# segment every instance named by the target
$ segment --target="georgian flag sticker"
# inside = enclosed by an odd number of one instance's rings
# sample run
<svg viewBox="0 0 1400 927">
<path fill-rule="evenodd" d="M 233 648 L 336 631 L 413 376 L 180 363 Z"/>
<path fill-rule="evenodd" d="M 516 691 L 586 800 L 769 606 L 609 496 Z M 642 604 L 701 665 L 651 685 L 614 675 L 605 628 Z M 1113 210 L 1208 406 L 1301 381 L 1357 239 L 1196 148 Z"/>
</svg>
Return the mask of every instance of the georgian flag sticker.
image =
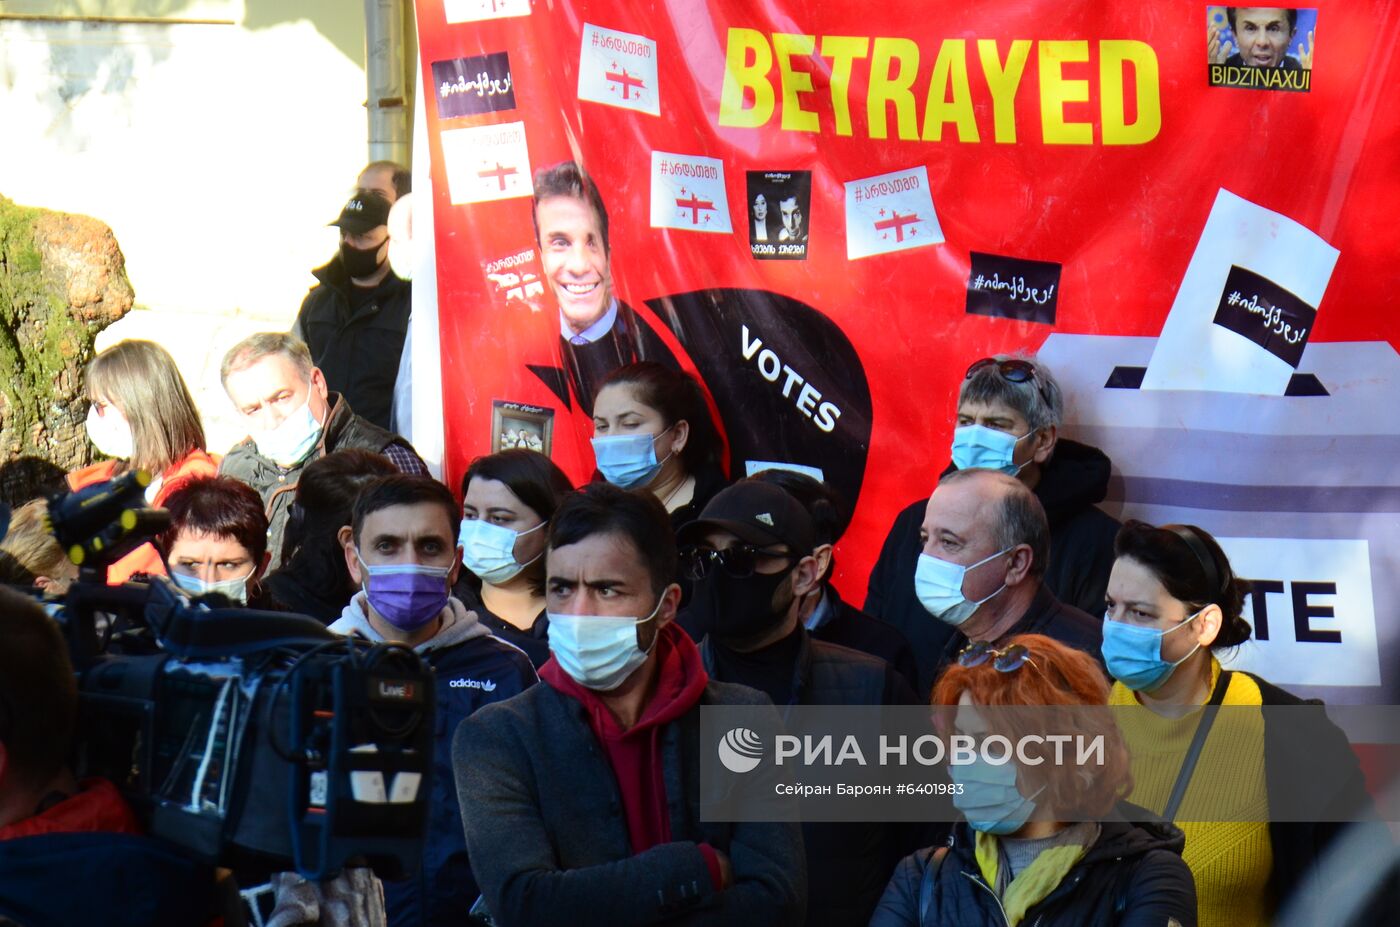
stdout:
<svg viewBox="0 0 1400 927">
<path fill-rule="evenodd" d="M 450 24 L 482 21 L 503 18 L 525 16 L 530 15 L 530 0 L 444 0 L 444 11 L 446 22 Z"/>
<path fill-rule="evenodd" d="M 533 195 L 532 177 L 523 121 L 447 130 L 441 133 L 442 149 L 451 201 L 455 205 L 506 199 Z"/>
<path fill-rule="evenodd" d="M 848 260 L 941 243 L 944 238 L 933 206 L 926 168 L 922 165 L 914 168 L 847 182 L 845 188 L 846 229 Z"/>
<path fill-rule="evenodd" d="M 637 111 L 659 116 L 658 70 L 656 42 L 648 37 L 616 31 L 585 23 L 580 51 L 578 99 Z"/>
<path fill-rule="evenodd" d="M 669 228 L 688 231 L 730 234 L 732 230 L 725 188 L 723 161 L 713 158 L 653 151 L 651 165 L 651 192 L 650 225 L 655 228 Z"/>
</svg>

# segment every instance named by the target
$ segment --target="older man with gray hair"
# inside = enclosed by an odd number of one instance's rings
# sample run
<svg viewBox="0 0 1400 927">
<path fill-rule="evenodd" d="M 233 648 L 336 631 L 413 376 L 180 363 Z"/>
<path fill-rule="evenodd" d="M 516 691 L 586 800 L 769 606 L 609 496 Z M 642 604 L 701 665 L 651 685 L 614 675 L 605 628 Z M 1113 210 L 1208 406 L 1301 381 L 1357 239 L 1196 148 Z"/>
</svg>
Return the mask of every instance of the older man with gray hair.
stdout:
<svg viewBox="0 0 1400 927">
<path fill-rule="evenodd" d="M 1050 530 L 1042 505 L 1024 483 L 999 470 L 968 468 L 946 474 L 927 502 L 920 534 L 922 546 L 915 572 L 914 585 L 917 598 L 926 612 L 953 630 L 937 657 L 934 677 L 967 646 L 984 642 L 996 650 L 1006 638 L 1023 634 L 1042 634 L 1100 658 L 1102 621 L 1055 598 L 1043 581 L 1050 550 Z"/>
<path fill-rule="evenodd" d="M 1051 373 L 1035 358 L 998 355 L 978 360 L 968 368 L 959 392 L 951 462 L 943 473 L 970 468 L 990 468 L 1015 477 L 1040 500 L 1053 542 L 1044 567 L 1044 585 L 1064 602 L 1094 616 L 1102 615 L 1118 522 L 1095 506 L 1106 497 L 1111 461 L 1098 449 L 1059 436 L 1063 413 L 1062 395 Z M 897 516 L 870 577 L 864 611 L 897 626 L 911 640 L 918 661 L 920 689 L 926 691 L 931 687 L 937 658 L 952 631 L 944 622 L 930 621 L 914 592 L 914 576 L 922 546 L 920 528 L 925 516 L 926 496 L 910 504 Z"/>
<path fill-rule="evenodd" d="M 428 470 L 408 441 L 356 415 L 344 397 L 328 388 L 323 372 L 314 365 L 307 345 L 288 333 L 258 333 L 231 347 L 221 366 L 221 381 L 249 436 L 231 449 L 220 465 L 219 473 L 249 485 L 262 496 L 269 523 L 269 572 L 280 566 L 286 525 L 300 475 L 309 462 L 339 450 L 360 449 L 384 455 L 401 472 L 427 476 Z"/>
</svg>

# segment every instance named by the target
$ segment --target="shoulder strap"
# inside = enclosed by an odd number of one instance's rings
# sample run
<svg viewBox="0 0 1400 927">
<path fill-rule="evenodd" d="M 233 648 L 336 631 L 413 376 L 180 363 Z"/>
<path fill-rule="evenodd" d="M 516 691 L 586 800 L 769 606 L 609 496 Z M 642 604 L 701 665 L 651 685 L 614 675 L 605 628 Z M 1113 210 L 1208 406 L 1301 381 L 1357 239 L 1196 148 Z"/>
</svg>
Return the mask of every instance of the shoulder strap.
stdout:
<svg viewBox="0 0 1400 927">
<path fill-rule="evenodd" d="M 931 904 L 933 890 L 938 874 L 949 851 L 949 847 L 943 846 L 934 851 L 929 861 L 924 868 L 921 880 L 919 894 L 919 926 L 927 923 L 928 912 Z"/>
<path fill-rule="evenodd" d="M 1164 820 L 1174 821 L 1183 799 L 1201 752 L 1230 683 L 1233 673 L 1226 670 L 1222 670 L 1193 737 L 1163 813 Z"/>
</svg>

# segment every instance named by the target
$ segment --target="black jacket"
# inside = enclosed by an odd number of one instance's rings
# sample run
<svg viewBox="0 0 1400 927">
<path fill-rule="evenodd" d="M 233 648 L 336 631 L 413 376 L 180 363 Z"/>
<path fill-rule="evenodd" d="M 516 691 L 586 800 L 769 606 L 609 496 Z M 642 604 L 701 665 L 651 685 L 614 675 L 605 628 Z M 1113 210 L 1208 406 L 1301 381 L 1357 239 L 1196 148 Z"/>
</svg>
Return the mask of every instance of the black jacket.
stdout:
<svg viewBox="0 0 1400 927">
<path fill-rule="evenodd" d="M 194 860 L 186 849 L 150 837 L 120 833 L 84 832 L 47 834 L 0 841 L 0 921 L 31 927 L 145 927 L 162 924 L 171 927 L 203 927 L 210 923 L 216 900 L 214 869 Z"/>
<path fill-rule="evenodd" d="M 317 446 L 303 462 L 285 469 L 258 453 L 255 441 L 248 437 L 233 447 L 220 464 L 219 475 L 231 477 L 253 488 L 263 499 L 268 520 L 268 549 L 271 554 L 269 571 L 276 570 L 281 564 L 284 535 L 298 480 L 306 465 L 312 461 L 339 450 L 360 449 L 381 453 L 391 444 L 399 445 L 411 453 L 413 449 L 404 439 L 356 415 L 344 397 L 333 392 L 328 395 L 329 412 Z M 426 467 L 419 461 L 421 472 L 426 473 Z"/>
<path fill-rule="evenodd" d="M 530 630 L 519 629 L 490 611 L 481 598 L 481 580 L 466 569 L 462 569 L 452 591 L 453 595 L 461 601 L 466 608 L 476 613 L 481 623 L 489 629 L 494 636 L 522 650 L 537 670 L 551 658 L 548 642 L 548 616 L 543 610 L 536 618 Z"/>
<path fill-rule="evenodd" d="M 1173 923 L 1188 927 L 1196 925 L 1196 895 L 1193 877 L 1181 856 L 1185 838 L 1174 825 L 1158 822 L 1131 824 L 1124 815 L 1125 804 L 1102 824 L 1099 838 L 1080 861 L 1071 868 L 1057 888 L 1027 911 L 1022 923 L 1036 927 L 1166 927 Z M 954 826 L 946 855 L 940 862 L 931 846 L 901 860 L 870 922 L 870 927 L 931 927 L 936 924 L 963 927 L 1004 927 L 1006 920 L 999 900 L 983 878 L 975 857 L 974 832 L 965 823 Z M 933 867 L 925 911 L 920 892 L 927 868 Z M 1146 813 L 1132 808 L 1132 817 L 1147 818 Z"/>
<path fill-rule="evenodd" d="M 815 706 L 824 705 L 912 705 L 920 702 L 900 675 L 885 661 L 845 647 L 816 640 L 801 626 L 794 631 L 802 637 L 794 667 L 791 705 Z M 715 679 L 716 669 L 712 642 L 707 638 L 700 642 L 700 650 L 706 671 Z M 742 684 L 741 680 L 720 680 Z"/>
<path fill-rule="evenodd" d="M 918 679 L 917 664 L 913 650 L 904 634 L 887 622 L 870 616 L 843 600 L 833 586 L 828 585 L 824 590 L 832 613 L 829 619 L 810 633 L 815 639 L 865 653 L 886 661 L 902 676 L 913 691 L 918 693 Z"/>
<path fill-rule="evenodd" d="M 561 337 L 559 341 L 562 362 L 571 390 L 585 413 L 591 415 L 597 390 L 605 378 L 616 369 L 641 361 L 654 361 L 679 370 L 674 357 L 661 338 L 639 319 L 634 310 L 618 301 L 616 318 L 613 326 L 605 335 L 591 343 L 576 345 Z"/>
<path fill-rule="evenodd" d="M 662 922 L 680 925 L 779 927 L 801 923 L 806 890 L 800 830 L 795 823 L 709 822 L 700 819 L 700 713 L 706 705 L 758 706 L 768 701 L 754 690 L 710 680 L 695 708 L 659 730 L 672 842 L 633 853 L 615 775 L 580 702 L 545 683 L 478 711 L 459 726 L 452 751 L 468 846 L 478 881 L 496 925 L 567 924 L 576 927 L 631 927 Z M 715 892 L 699 843 L 706 843 L 729 856 L 736 883 Z"/>
<path fill-rule="evenodd" d="M 681 528 L 698 518 L 705 507 L 716 494 L 728 486 L 729 482 L 720 468 L 714 465 L 700 467 L 695 474 L 695 487 L 691 501 L 670 513 L 671 526 L 675 532 L 679 532 Z"/>
<path fill-rule="evenodd" d="M 1106 587 L 1114 559 L 1113 545 L 1120 523 L 1095 506 L 1106 497 L 1111 463 L 1099 449 L 1061 438 L 1034 491 L 1046 512 L 1051 534 L 1050 555 L 1044 582 L 1063 601 L 1094 616 L 1103 616 Z M 897 627 L 909 639 L 919 663 L 919 687 L 925 691 L 932 685 L 934 661 L 953 629 L 931 617 L 915 597 L 914 577 L 921 546 L 919 536 L 927 502 L 927 495 L 900 511 L 890 530 L 869 579 L 864 611 Z"/>
<path fill-rule="evenodd" d="M 1102 665 L 1102 618 L 1096 618 L 1058 600 L 1045 584 L 1041 583 L 1030 605 L 1020 619 L 999 640 L 1005 640 L 1021 634 L 1040 634 L 1089 654 Z M 945 643 L 934 669 L 934 682 L 945 667 L 955 659 L 961 650 L 969 644 L 969 639 L 954 628 L 953 633 Z"/>
<path fill-rule="evenodd" d="M 375 289 L 354 294 L 361 302 L 356 308 L 351 305 L 353 285 L 338 253 L 329 263 L 312 271 L 319 283 L 308 292 L 291 331 L 308 344 L 314 364 L 321 369 L 331 390 L 342 393 L 364 418 L 382 428 L 389 428 L 393 396 L 411 310 L 411 283 L 400 279 L 391 271 Z"/>
<path fill-rule="evenodd" d="M 1375 858 L 1384 858 L 1394 845 L 1388 830 L 1376 817 L 1362 770 L 1344 732 L 1328 718 L 1320 700 L 1304 700 L 1252 674 L 1247 674 L 1258 686 L 1264 708 L 1272 706 L 1313 706 L 1314 711 L 1264 712 L 1265 779 L 1270 813 L 1269 833 L 1273 859 L 1269 888 L 1277 901 L 1284 901 L 1290 892 L 1302 888 L 1332 842 L 1355 821 L 1375 851 Z M 1321 890 L 1334 891 L 1345 888 L 1333 885 Z M 1275 820 L 1287 816 L 1293 821 Z"/>
<path fill-rule="evenodd" d="M 854 822 L 850 823 L 804 823 L 802 830 L 807 862 L 808 894 L 807 927 L 841 927 L 866 923 L 897 859 L 915 845 L 912 829 L 893 824 Z M 801 639 L 795 662 L 792 705 L 909 705 L 917 703 L 906 682 L 887 662 L 863 653 L 812 639 L 803 628 L 796 629 Z M 708 639 L 700 645 L 707 672 L 715 678 L 713 650 Z"/>
<path fill-rule="evenodd" d="M 423 841 L 422 868 L 407 880 L 384 882 L 385 901 L 389 924 L 395 927 L 446 927 L 463 923 L 479 892 L 468 855 L 454 774 L 453 737 L 457 726 L 484 706 L 508 700 L 535 685 L 538 676 L 522 651 L 486 633 L 477 623 L 465 619 L 465 610 L 449 606 L 458 618 L 435 637 L 414 648 L 431 668 L 435 682 L 434 737 L 435 757 L 427 831 Z M 363 599 L 358 598 L 346 607 L 341 618 L 330 627 L 332 631 L 376 642 L 383 641 L 366 622 Z"/>
</svg>

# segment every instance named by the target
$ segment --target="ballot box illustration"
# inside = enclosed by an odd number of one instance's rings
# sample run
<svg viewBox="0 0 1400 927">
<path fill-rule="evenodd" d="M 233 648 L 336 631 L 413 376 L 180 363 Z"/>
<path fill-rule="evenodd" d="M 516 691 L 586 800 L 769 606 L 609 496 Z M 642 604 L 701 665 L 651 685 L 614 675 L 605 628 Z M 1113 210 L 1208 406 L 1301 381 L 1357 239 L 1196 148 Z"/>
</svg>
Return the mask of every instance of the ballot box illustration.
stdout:
<svg viewBox="0 0 1400 927">
<path fill-rule="evenodd" d="M 1225 662 L 1231 667 L 1252 671 L 1305 697 L 1320 697 L 1337 704 L 1396 704 L 1400 696 L 1400 355 L 1385 342 L 1309 343 L 1281 395 L 1187 389 L 1147 389 L 1142 387 L 1158 338 L 1051 334 L 1037 355 L 1054 373 L 1066 396 L 1063 435 L 1099 447 L 1113 460 L 1113 475 L 1104 508 L 1118 518 L 1199 525 L 1218 538 L 1239 575 L 1255 583 L 1244 610 L 1256 633 Z"/>
</svg>

